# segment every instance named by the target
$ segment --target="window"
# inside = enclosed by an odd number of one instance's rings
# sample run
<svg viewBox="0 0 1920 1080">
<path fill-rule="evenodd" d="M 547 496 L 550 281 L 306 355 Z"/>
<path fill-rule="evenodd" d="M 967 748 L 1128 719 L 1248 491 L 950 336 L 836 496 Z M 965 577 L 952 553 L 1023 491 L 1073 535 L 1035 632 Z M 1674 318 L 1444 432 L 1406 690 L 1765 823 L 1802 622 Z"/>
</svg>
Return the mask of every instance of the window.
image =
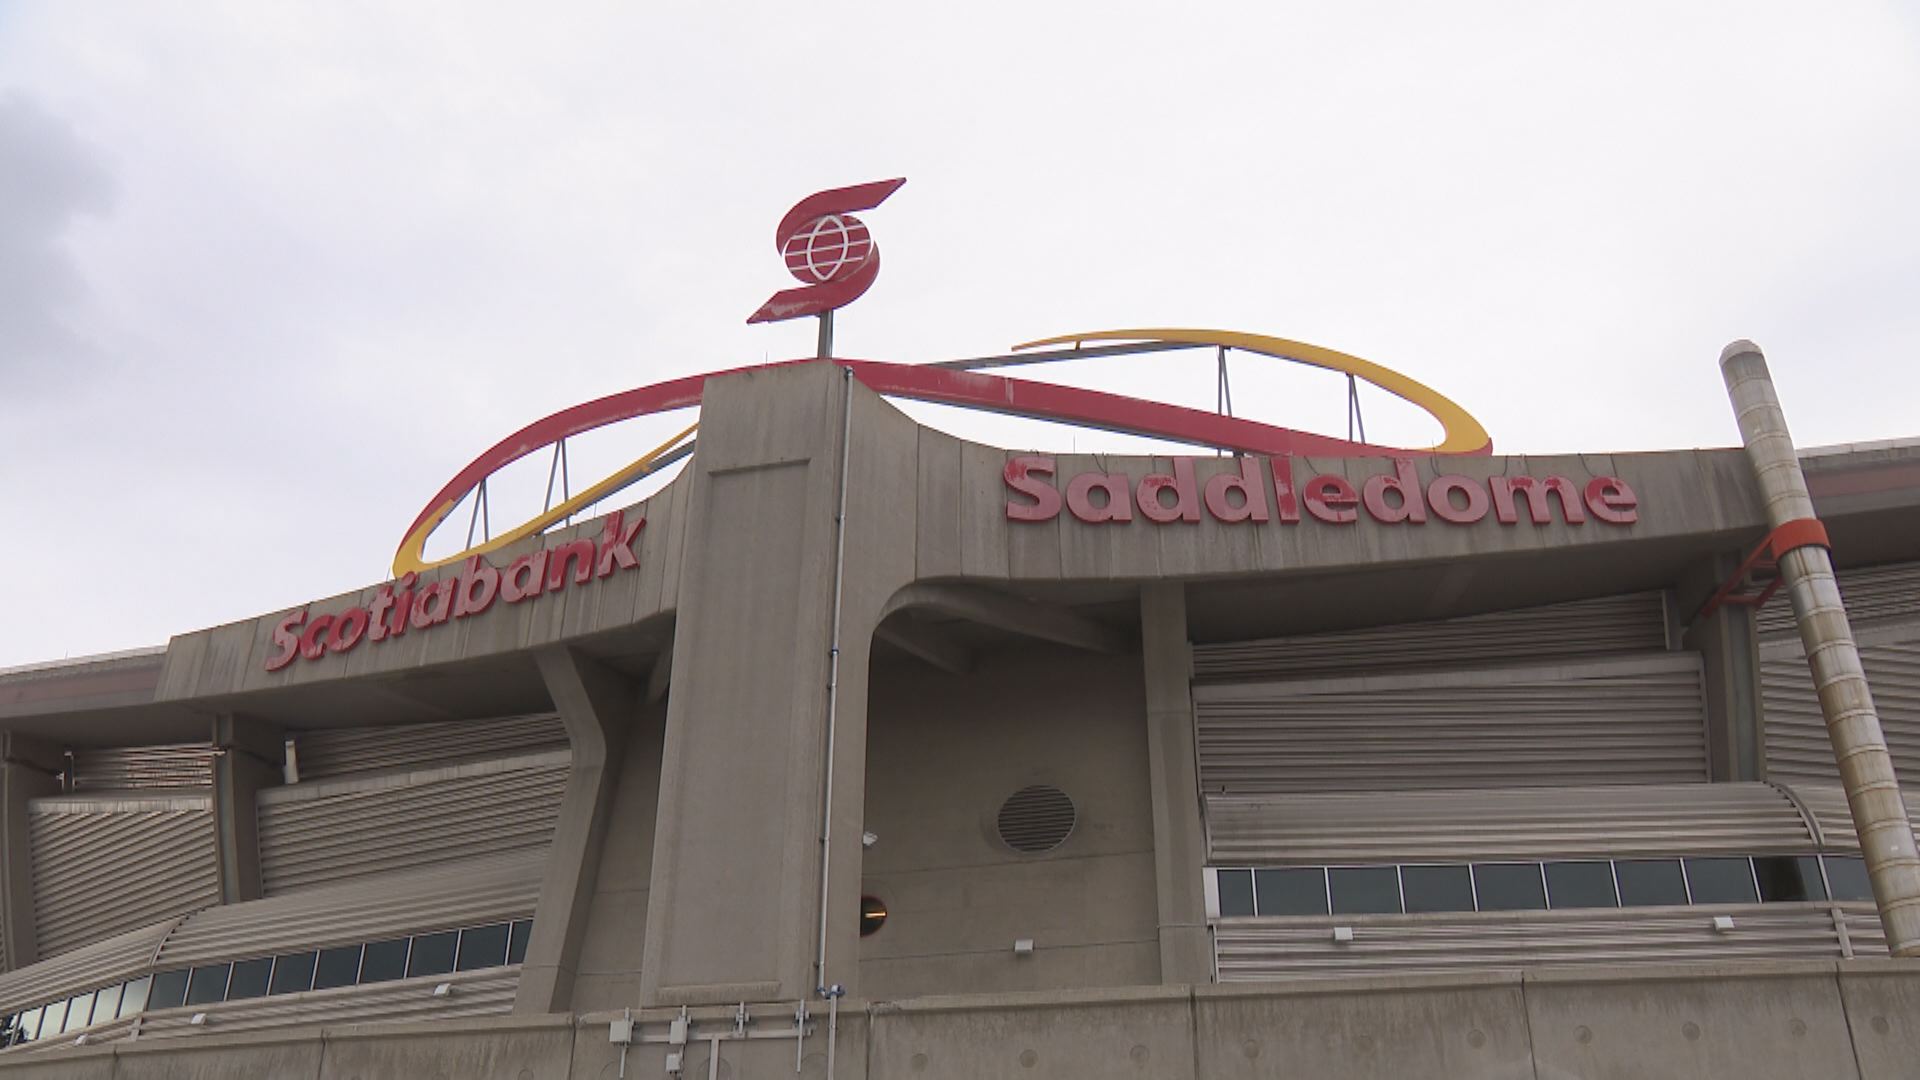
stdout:
<svg viewBox="0 0 1920 1080">
<path fill-rule="evenodd" d="M 55 1037 L 62 1032 L 67 1009 L 67 1000 L 63 1000 L 48 1004 L 42 1011 L 39 1038 L 44 1039 Z"/>
<path fill-rule="evenodd" d="M 123 985 L 117 1015 L 122 1018 L 133 1015 L 146 1009 L 148 1005 L 149 991 L 153 981 L 152 976 L 144 976 L 138 979 L 129 981 Z"/>
<path fill-rule="evenodd" d="M 460 934 L 455 969 L 465 971 L 502 965 L 505 960 L 509 935 L 509 924 L 500 924 L 463 930 Z M 863 934 L 871 932 L 866 929 L 866 906 L 863 901 L 861 926 Z M 885 920 L 885 907 L 883 903 L 879 907 L 881 921 Z"/>
<path fill-rule="evenodd" d="M 362 984 L 368 984 L 399 979 L 407 975 L 408 948 L 410 939 L 403 937 L 370 943 L 366 946 L 358 981 Z"/>
<path fill-rule="evenodd" d="M 413 939 L 411 954 L 407 961 L 406 972 L 409 977 L 444 974 L 453 971 L 458 932 L 448 931 L 440 933 L 420 935 Z"/>
<path fill-rule="evenodd" d="M 1756 857 L 1753 862 L 1761 900 L 1767 902 L 1822 901 L 1828 897 L 1822 878 L 1818 858 L 1813 856 L 1771 857 Z"/>
<path fill-rule="evenodd" d="M 1862 857 L 1828 856 L 1823 859 L 1833 899 L 1840 901 L 1872 901 L 1873 897 L 1869 878 Z"/>
<path fill-rule="evenodd" d="M 93 991 L 71 997 L 68 1002 L 64 1032 L 75 1032 L 90 1025 L 95 996 Z"/>
<path fill-rule="evenodd" d="M 268 992 L 270 975 L 274 958 L 264 957 L 234 963 L 227 993 L 227 1000 L 240 1000 L 266 996 Z"/>
<path fill-rule="evenodd" d="M 269 994 L 276 995 L 306 991 L 313 987 L 317 956 L 315 952 L 285 954 L 275 957 L 269 987 Z"/>
<path fill-rule="evenodd" d="M 529 920 L 520 920 L 512 924 L 507 959 L 507 964 L 519 964 L 524 961 L 533 923 Z"/>
<path fill-rule="evenodd" d="M 226 964 L 197 966 L 192 969 L 185 1001 L 186 1005 L 200 1005 L 224 1001 L 232 965 Z"/>
<path fill-rule="evenodd" d="M 1327 915 L 1329 911 L 1325 873 L 1320 867 L 1309 868 L 1263 869 L 1255 871 L 1255 892 L 1257 912 L 1261 915 Z"/>
<path fill-rule="evenodd" d="M 1610 861 L 1546 862 L 1545 869 L 1549 899 L 1552 908 L 1607 908 L 1620 906 L 1615 890 L 1613 865 Z"/>
<path fill-rule="evenodd" d="M 1615 860 L 1615 869 L 1621 905 L 1625 907 L 1684 905 L 1688 903 L 1688 894 L 1679 859 L 1642 859 L 1638 860 Z"/>
<path fill-rule="evenodd" d="M 16 1042 L 28 1042 L 37 1039 L 40 1022 L 43 1010 L 38 1007 L 21 1013 L 15 1022 Z"/>
<path fill-rule="evenodd" d="M 1410 913 L 1465 912 L 1476 910 L 1472 877 L 1468 866 L 1462 865 L 1410 865 L 1402 867 L 1401 875 L 1406 911 Z"/>
<path fill-rule="evenodd" d="M 1480 911 L 1538 910 L 1547 908 L 1546 897 L 1539 863 L 1490 863 L 1473 865 L 1475 887 Z"/>
<path fill-rule="evenodd" d="M 1218 892 L 1219 912 L 1222 917 L 1249 916 L 1255 914 L 1252 870 L 1221 870 L 1216 875 Z"/>
<path fill-rule="evenodd" d="M 358 979 L 362 948 L 358 945 L 323 949 L 318 953 L 313 989 L 327 989 L 354 985 Z"/>
<path fill-rule="evenodd" d="M 1745 858 L 1691 858 L 1684 860 L 1690 896 L 1694 904 L 1734 904 L 1759 902 L 1751 861 Z"/>
<path fill-rule="evenodd" d="M 92 1020 L 93 1025 L 110 1021 L 123 1014 L 119 1010 L 123 989 L 122 984 L 115 984 L 102 989 L 96 994 Z"/>
<path fill-rule="evenodd" d="M 1397 866 L 1376 867 L 1340 867 L 1327 869 L 1332 914 L 1399 914 L 1402 910 Z"/>
<path fill-rule="evenodd" d="M 153 978 L 147 1008 L 156 1010 L 179 1007 L 185 1003 L 189 971 L 186 968 L 156 974 Z"/>
</svg>

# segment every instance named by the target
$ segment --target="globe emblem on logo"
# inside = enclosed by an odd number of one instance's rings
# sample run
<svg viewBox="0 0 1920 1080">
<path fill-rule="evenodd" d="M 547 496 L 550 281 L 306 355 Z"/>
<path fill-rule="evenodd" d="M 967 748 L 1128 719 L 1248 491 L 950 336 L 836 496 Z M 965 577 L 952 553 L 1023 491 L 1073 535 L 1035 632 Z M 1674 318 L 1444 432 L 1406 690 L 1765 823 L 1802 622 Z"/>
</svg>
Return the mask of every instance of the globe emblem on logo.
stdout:
<svg viewBox="0 0 1920 1080">
<path fill-rule="evenodd" d="M 783 247 L 782 252 L 788 270 L 798 280 L 809 285 L 826 283 L 844 279 L 865 264 L 874 252 L 874 245 L 866 225 L 851 214 L 828 214 L 817 218 L 791 236 Z"/>
</svg>

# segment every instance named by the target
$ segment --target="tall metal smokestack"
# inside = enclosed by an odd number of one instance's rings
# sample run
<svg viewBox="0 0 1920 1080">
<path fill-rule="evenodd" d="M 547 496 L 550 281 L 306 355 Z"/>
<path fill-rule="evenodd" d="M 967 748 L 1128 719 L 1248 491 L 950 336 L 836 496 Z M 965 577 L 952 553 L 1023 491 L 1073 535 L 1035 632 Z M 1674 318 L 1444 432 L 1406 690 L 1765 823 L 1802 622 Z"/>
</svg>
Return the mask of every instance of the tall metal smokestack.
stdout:
<svg viewBox="0 0 1920 1080">
<path fill-rule="evenodd" d="M 1896 956 L 1920 956 L 1920 857 L 1879 721 L 1834 576 L 1829 552 L 1822 546 L 1798 546 L 1779 559 L 1779 571 L 1795 615 L 1890 950 Z M 1750 341 L 1738 340 L 1724 348 L 1720 363 L 1747 452 L 1755 469 L 1771 526 L 1777 529 L 1792 522 L 1814 519 L 1814 506 L 1761 349 Z"/>
</svg>

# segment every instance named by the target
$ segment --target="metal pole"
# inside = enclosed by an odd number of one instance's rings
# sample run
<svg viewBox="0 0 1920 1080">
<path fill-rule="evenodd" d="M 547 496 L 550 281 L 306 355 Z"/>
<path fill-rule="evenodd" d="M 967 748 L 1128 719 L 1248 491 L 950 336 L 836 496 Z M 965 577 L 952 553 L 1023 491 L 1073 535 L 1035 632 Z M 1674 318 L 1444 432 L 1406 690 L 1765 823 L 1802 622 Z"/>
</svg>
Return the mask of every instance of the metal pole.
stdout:
<svg viewBox="0 0 1920 1080">
<path fill-rule="evenodd" d="M 833 310 L 821 313 L 818 317 L 819 329 L 817 345 L 817 358 L 827 358 L 832 355 L 833 343 Z"/>
<path fill-rule="evenodd" d="M 1920 957 L 1920 856 L 1834 575 L 1829 551 L 1816 545 L 1789 550 L 1780 560 L 1779 570 L 1796 618 L 1890 950 L 1894 956 Z M 1724 348 L 1720 363 L 1749 458 L 1753 463 L 1771 526 L 1778 528 L 1792 521 L 1815 518 L 1814 506 L 1762 352 L 1751 341 L 1739 340 Z"/>
</svg>

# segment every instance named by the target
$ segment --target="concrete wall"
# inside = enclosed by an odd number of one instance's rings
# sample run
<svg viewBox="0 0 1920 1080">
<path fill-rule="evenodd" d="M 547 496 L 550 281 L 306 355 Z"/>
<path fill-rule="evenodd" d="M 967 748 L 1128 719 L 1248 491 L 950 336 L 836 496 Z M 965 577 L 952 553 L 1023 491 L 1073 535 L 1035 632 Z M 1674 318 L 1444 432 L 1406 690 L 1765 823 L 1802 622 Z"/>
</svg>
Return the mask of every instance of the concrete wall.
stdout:
<svg viewBox="0 0 1920 1080">
<path fill-rule="evenodd" d="M 869 999 L 1066 987 L 1152 984 L 1159 981 L 1156 880 L 1146 745 L 1144 682 L 1138 655 L 1097 655 L 1056 646 L 984 653 L 969 674 L 953 675 L 907 659 L 874 668 L 869 706 L 865 827 L 880 838 L 864 857 L 863 889 L 887 903 L 890 917 L 876 933 L 860 940 L 860 992 Z M 1041 855 L 1018 854 L 999 840 L 994 822 L 1005 797 L 1031 784 L 1053 784 L 1071 796 L 1079 812 L 1076 828 L 1062 847 Z M 1014 957 L 1014 939 L 1034 938 L 1034 955 Z"/>
<path fill-rule="evenodd" d="M 657 705 L 646 708 L 627 740 L 612 813 L 599 855 L 598 871 L 588 913 L 586 930 L 572 992 L 573 1007 L 582 1012 L 631 1006 L 639 1002 L 639 974 L 644 943 L 663 737 L 664 709 Z"/>
<path fill-rule="evenodd" d="M 1900 960 L 1685 967 L 1568 969 L 1392 979 L 1307 981 L 1278 987 L 1146 987 L 1121 990 L 938 997 L 841 1009 L 833 1075 L 843 1079 L 969 1080 L 982 1076 L 1207 1080 L 1475 1077 L 1533 1080 L 1693 1077 L 1739 1080 L 1895 1080 L 1914 1076 L 1920 1056 L 1920 963 Z M 271 1035 L 202 1035 L 54 1051 L 16 1051 L 0 1055 L 0 1078 L 281 1077 L 372 1080 L 471 1077 L 586 1080 L 617 1075 L 621 1051 L 607 1042 L 607 1025 L 619 1012 L 339 1027 Z M 695 1009 L 682 1075 L 703 1078 L 718 1034 L 721 1077 L 788 1076 L 827 1076 L 827 1017 L 817 1005 L 803 1044 L 795 1045 L 791 1007 L 757 1007 L 741 1040 L 732 1038 L 732 1008 Z M 625 1076 L 665 1077 L 664 1026 L 677 1009 L 636 1014 L 645 1043 L 628 1048 Z"/>
</svg>

